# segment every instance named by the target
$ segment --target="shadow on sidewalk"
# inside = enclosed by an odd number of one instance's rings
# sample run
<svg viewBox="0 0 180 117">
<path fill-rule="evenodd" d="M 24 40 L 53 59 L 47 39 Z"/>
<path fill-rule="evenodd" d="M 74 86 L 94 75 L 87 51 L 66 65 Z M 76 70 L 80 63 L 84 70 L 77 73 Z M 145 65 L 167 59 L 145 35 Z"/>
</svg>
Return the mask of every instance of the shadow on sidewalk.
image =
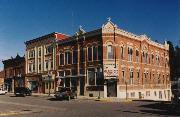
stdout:
<svg viewBox="0 0 180 117">
<path fill-rule="evenodd" d="M 62 99 L 50 98 L 49 98 L 46 100 L 53 101 L 68 101 L 70 100 Z"/>
<path fill-rule="evenodd" d="M 153 114 L 161 115 L 170 116 L 180 116 L 180 107 L 176 108 L 172 108 L 174 107 L 170 104 L 172 103 L 161 102 L 157 102 L 155 103 L 147 104 L 139 106 L 139 107 L 143 107 L 142 111 L 141 109 L 140 111 L 144 113 Z"/>
</svg>

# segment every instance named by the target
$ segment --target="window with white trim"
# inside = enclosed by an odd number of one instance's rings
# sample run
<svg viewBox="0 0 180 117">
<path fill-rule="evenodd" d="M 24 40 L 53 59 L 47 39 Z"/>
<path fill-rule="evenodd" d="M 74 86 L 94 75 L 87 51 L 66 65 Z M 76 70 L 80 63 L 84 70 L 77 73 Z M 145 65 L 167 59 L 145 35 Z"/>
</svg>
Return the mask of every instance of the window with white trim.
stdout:
<svg viewBox="0 0 180 117">
<path fill-rule="evenodd" d="M 73 64 L 76 64 L 77 62 L 78 56 L 77 58 L 78 55 L 77 50 L 74 50 L 73 53 Z"/>
<path fill-rule="evenodd" d="M 53 47 L 54 46 L 50 45 L 46 47 L 46 54 L 51 54 L 53 51 Z"/>
<path fill-rule="evenodd" d="M 64 65 L 64 53 L 60 53 L 59 62 L 60 65 Z"/>
<path fill-rule="evenodd" d="M 98 60 L 102 60 L 103 53 L 102 50 L 102 46 L 98 46 Z"/>
<path fill-rule="evenodd" d="M 113 59 L 114 58 L 114 54 L 113 47 L 112 45 L 108 45 L 107 48 L 107 59 Z"/>
<path fill-rule="evenodd" d="M 125 47 L 121 46 L 121 51 L 120 49 L 121 53 L 121 59 L 124 59 L 124 48 Z"/>
<path fill-rule="evenodd" d="M 133 61 L 133 49 L 130 47 L 128 47 L 128 61 Z"/>
<path fill-rule="evenodd" d="M 35 56 L 35 50 L 30 50 L 29 53 L 29 58 L 34 58 Z"/>
<path fill-rule="evenodd" d="M 83 47 L 81 47 L 80 50 L 80 61 L 81 63 L 85 61 L 85 51 Z"/>
<path fill-rule="evenodd" d="M 136 62 L 139 62 L 139 50 L 136 50 Z"/>
<path fill-rule="evenodd" d="M 66 51 L 68 52 L 65 52 L 65 63 L 67 64 L 71 64 L 72 62 L 72 56 L 70 51 Z"/>
<path fill-rule="evenodd" d="M 95 46 L 93 46 L 93 61 L 97 60 L 97 54 L 98 48 Z"/>
<path fill-rule="evenodd" d="M 92 61 L 92 47 L 88 47 L 88 61 Z"/>
<path fill-rule="evenodd" d="M 130 84 L 133 84 L 134 83 L 133 74 L 133 69 L 131 67 L 129 74 L 130 72 Z"/>
</svg>

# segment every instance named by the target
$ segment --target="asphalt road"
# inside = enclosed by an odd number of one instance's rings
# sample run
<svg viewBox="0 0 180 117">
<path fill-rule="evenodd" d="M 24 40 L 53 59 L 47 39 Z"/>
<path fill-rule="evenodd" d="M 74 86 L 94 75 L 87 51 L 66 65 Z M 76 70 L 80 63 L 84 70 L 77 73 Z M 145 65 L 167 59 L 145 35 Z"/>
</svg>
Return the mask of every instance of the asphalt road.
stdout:
<svg viewBox="0 0 180 117">
<path fill-rule="evenodd" d="M 170 104 L 166 103 L 154 102 L 144 102 L 140 101 L 122 102 L 115 102 L 99 101 L 91 100 L 77 99 L 69 101 L 59 101 L 55 100 L 51 97 L 43 96 L 34 96 L 20 97 L 16 97 L 12 95 L 0 95 L 0 116 L 7 116 L 28 117 L 160 117 L 179 117 L 180 115 L 180 109 L 176 111 L 170 111 Z"/>
</svg>

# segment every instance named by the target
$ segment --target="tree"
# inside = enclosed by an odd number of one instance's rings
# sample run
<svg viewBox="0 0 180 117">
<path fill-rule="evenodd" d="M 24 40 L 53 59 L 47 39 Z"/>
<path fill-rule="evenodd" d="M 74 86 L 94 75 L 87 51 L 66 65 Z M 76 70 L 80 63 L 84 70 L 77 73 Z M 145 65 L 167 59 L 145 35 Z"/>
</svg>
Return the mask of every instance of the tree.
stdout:
<svg viewBox="0 0 180 117">
<path fill-rule="evenodd" d="M 175 63 L 175 52 L 174 47 L 171 41 L 167 41 L 167 42 L 169 45 L 169 58 L 170 72 L 170 76 L 171 80 L 174 80 L 175 76 L 175 65 L 174 67 Z"/>
<path fill-rule="evenodd" d="M 175 49 L 175 57 L 174 64 L 175 76 L 176 78 L 180 78 L 180 50 L 179 46 L 176 46 Z"/>
</svg>

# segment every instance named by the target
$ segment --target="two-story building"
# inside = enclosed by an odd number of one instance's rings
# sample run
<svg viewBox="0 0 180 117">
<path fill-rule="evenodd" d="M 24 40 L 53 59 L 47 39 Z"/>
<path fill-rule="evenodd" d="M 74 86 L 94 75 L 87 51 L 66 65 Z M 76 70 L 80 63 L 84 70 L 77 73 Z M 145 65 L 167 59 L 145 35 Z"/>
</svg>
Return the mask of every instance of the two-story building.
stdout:
<svg viewBox="0 0 180 117">
<path fill-rule="evenodd" d="M 109 20 L 108 22 L 99 29 L 88 32 L 85 32 L 80 26 L 80 30 L 73 36 L 59 42 L 58 42 L 56 67 L 57 69 L 57 87 L 65 86 L 75 88 L 79 95 L 99 96 L 108 97 L 115 97 L 123 99 L 127 98 L 138 99 L 165 100 L 170 100 L 171 95 L 170 80 L 169 74 L 170 70 L 169 65 L 169 45 L 165 42 L 164 44 L 160 44 L 151 40 L 150 38 L 145 35 L 137 35 L 123 30 L 119 28 Z"/>
<path fill-rule="evenodd" d="M 17 53 L 17 55 L 14 59 L 13 57 L 9 59 L 5 60 L 2 61 L 4 65 L 4 88 L 11 92 L 13 92 L 15 87 L 24 87 L 25 85 L 25 60 L 24 56 L 22 57 L 20 57 Z"/>
</svg>

